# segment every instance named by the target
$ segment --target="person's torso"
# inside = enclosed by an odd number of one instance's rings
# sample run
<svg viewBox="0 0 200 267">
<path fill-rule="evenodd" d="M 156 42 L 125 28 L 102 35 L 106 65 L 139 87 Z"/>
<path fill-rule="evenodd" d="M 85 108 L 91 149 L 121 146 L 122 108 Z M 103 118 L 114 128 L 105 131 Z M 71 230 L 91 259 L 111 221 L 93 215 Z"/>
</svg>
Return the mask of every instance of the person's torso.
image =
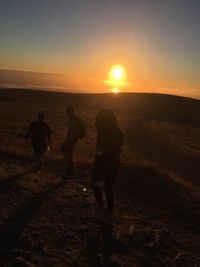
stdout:
<svg viewBox="0 0 200 267">
<path fill-rule="evenodd" d="M 118 158 L 121 152 L 121 150 L 123 143 L 123 134 L 120 128 L 116 128 L 111 131 L 106 133 L 106 132 L 98 134 L 97 139 L 97 150 L 102 151 L 103 156 L 109 158 Z"/>
<path fill-rule="evenodd" d="M 48 130 L 48 126 L 45 122 L 41 121 L 34 121 L 31 126 L 32 132 L 32 139 L 35 140 L 42 142 L 45 142 L 46 138 L 47 130 Z"/>
<path fill-rule="evenodd" d="M 72 117 L 74 118 L 69 118 L 67 126 L 68 126 L 67 138 L 70 139 L 68 138 L 73 139 L 78 139 L 79 132 L 77 131 L 79 131 L 79 127 L 80 119 L 76 116 Z"/>
</svg>

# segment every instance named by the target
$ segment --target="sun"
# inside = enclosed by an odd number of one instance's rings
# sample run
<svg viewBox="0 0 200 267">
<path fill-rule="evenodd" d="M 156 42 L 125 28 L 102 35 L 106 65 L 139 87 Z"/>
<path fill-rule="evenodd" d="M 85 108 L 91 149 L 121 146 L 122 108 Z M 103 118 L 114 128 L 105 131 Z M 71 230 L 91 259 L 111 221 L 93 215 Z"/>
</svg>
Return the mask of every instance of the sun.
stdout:
<svg viewBox="0 0 200 267">
<path fill-rule="evenodd" d="M 116 64 L 112 66 L 111 67 L 108 74 L 108 80 L 103 81 L 110 86 L 108 87 L 111 87 L 111 91 L 116 94 L 120 92 L 122 88 L 124 88 L 128 86 L 127 78 L 127 74 L 126 70 L 124 66 L 119 64 Z"/>
<path fill-rule="evenodd" d="M 114 78 L 118 80 L 122 78 L 123 76 L 123 69 L 122 69 L 118 67 L 114 68 L 116 69 L 113 69 L 111 74 L 113 77 Z"/>
<path fill-rule="evenodd" d="M 121 65 L 115 65 L 111 67 L 109 74 L 110 81 L 117 82 L 123 81 L 126 80 L 126 72 L 125 68 Z"/>
</svg>

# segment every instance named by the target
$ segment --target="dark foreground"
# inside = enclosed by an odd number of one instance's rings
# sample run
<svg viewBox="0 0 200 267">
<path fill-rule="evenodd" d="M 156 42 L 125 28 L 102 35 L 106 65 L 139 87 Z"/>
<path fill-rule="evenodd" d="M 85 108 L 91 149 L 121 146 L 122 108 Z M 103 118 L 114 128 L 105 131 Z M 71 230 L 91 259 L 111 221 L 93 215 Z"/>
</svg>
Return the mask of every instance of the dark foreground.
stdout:
<svg viewBox="0 0 200 267">
<path fill-rule="evenodd" d="M 30 159 L 21 158 L 16 155 L 0 155 L 6 160 L 3 165 L 4 177 L 1 181 L 0 186 L 1 194 L 0 198 L 2 207 L 1 214 L 0 243 L 1 247 L 0 254 L 0 266 L 115 266 L 199 266 L 200 260 L 199 238 L 200 210 L 200 201 L 198 193 L 187 190 L 166 175 L 156 172 L 153 168 L 142 166 L 122 167 L 116 188 L 116 211 L 112 219 L 107 215 L 96 210 L 88 175 L 90 168 L 88 164 L 82 164 L 76 172 L 74 178 L 70 180 L 64 180 L 60 179 L 61 162 L 53 162 L 54 165 L 47 163 L 41 172 L 27 171 Z"/>
<path fill-rule="evenodd" d="M 174 103 L 173 109 L 177 108 L 176 118 L 172 120 L 174 112 L 169 116 L 171 111 L 167 112 L 166 105 L 162 114 L 162 104 L 158 113 L 155 98 L 162 98 L 163 104 L 168 97 L 162 96 L 151 96 L 151 101 L 147 102 L 148 96 L 143 97 L 134 95 L 131 103 L 129 94 L 127 102 L 118 98 L 108 97 L 96 96 L 65 95 L 55 94 L 19 91 L 3 91 L 0 97 L 0 117 L 1 121 L 0 138 L 0 266 L 33 267 L 99 267 L 150 267 L 195 267 L 200 266 L 200 185 L 199 178 L 200 144 L 199 112 L 200 108 L 199 102 L 185 99 L 179 102 L 178 98 L 172 98 Z M 115 186 L 116 208 L 113 218 L 109 217 L 106 213 L 100 213 L 96 208 L 90 185 L 90 175 L 95 147 L 94 117 L 98 109 L 108 104 L 112 106 L 126 135 L 126 143 L 122 157 L 122 166 Z M 62 180 L 63 163 L 59 150 L 60 144 L 64 137 L 66 129 L 65 105 L 70 103 L 74 105 L 82 118 L 86 121 L 87 129 L 87 137 L 77 145 L 75 156 L 76 166 L 74 179 Z M 53 148 L 50 154 L 47 154 L 43 168 L 37 172 L 30 168 L 32 164 L 30 145 L 24 142 L 24 135 L 27 125 L 34 117 L 38 110 L 47 114 L 47 120 L 53 129 Z M 137 103 L 140 99 L 146 99 L 144 111 Z M 178 103 L 186 110 L 184 114 L 178 107 Z"/>
</svg>

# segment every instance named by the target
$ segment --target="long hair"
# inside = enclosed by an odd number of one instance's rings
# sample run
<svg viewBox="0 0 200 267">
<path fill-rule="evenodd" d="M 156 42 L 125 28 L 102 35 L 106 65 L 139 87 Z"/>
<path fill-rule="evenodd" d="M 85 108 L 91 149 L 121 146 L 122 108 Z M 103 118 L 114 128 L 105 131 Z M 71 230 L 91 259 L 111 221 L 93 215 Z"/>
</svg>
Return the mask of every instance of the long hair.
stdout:
<svg viewBox="0 0 200 267">
<path fill-rule="evenodd" d="M 117 128 L 118 128 L 118 123 L 117 119 L 115 115 L 111 109 L 101 109 L 97 114 L 95 123 L 96 129 L 98 133 L 106 133 L 111 132 Z"/>
</svg>

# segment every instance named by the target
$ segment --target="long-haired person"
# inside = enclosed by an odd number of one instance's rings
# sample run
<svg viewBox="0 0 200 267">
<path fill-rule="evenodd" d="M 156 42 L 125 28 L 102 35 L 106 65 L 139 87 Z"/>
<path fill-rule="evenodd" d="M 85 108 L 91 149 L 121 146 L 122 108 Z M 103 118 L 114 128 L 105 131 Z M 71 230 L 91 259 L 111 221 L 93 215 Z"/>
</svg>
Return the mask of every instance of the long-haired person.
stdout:
<svg viewBox="0 0 200 267">
<path fill-rule="evenodd" d="M 97 133 L 96 152 L 94 166 L 92 176 L 92 184 L 94 195 L 96 199 L 99 208 L 104 208 L 102 196 L 101 187 L 103 181 L 104 185 L 106 195 L 108 212 L 112 213 L 114 209 L 114 202 L 113 187 L 118 170 L 119 170 L 121 149 L 123 145 L 124 141 L 124 136 L 122 130 L 119 128 L 117 119 L 112 110 L 108 109 L 102 109 L 97 113 L 96 118 L 95 124 Z"/>
</svg>

